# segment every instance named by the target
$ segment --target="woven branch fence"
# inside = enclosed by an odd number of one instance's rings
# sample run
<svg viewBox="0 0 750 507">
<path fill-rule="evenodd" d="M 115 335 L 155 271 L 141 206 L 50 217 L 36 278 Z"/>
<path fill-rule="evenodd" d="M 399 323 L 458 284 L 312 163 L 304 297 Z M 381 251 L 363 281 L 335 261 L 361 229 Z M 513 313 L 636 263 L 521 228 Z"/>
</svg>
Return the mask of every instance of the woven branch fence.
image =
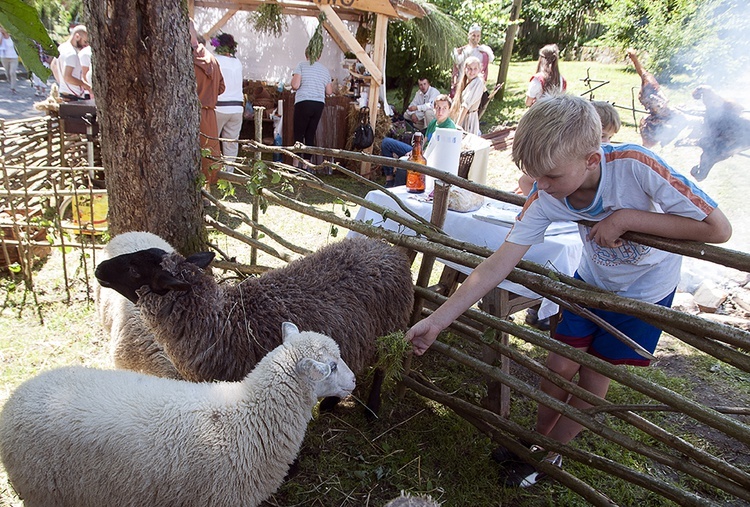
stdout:
<svg viewBox="0 0 750 507">
<path fill-rule="evenodd" d="M 651 474 L 622 465 L 613 458 L 560 443 L 540 435 L 458 393 L 448 393 L 422 368 L 405 369 L 400 385 L 453 409 L 459 415 L 596 506 L 617 504 L 590 485 L 562 469 L 536 461 L 527 448 L 515 442 L 520 438 L 655 493 L 680 505 L 713 505 L 726 496 L 740 502 L 750 502 L 750 471 L 747 464 L 735 465 L 712 452 L 711 441 L 698 445 L 685 434 L 670 433 L 650 416 L 676 411 L 692 424 L 712 429 L 731 441 L 739 453 L 750 453 L 749 407 L 708 406 L 672 391 L 631 372 L 553 340 L 547 335 L 473 307 L 451 326 L 453 342 L 438 341 L 429 349 L 486 377 L 489 383 L 505 385 L 517 396 L 553 408 L 608 441 L 670 471 L 680 480 L 669 480 L 670 473 Z M 225 216 L 251 227 L 252 235 L 242 233 L 212 217 L 206 216 L 206 226 L 251 248 L 253 263 L 242 265 L 216 245 L 219 256 L 215 266 L 245 276 L 254 276 L 271 268 L 255 263 L 257 251 L 286 263 L 310 250 L 279 234 L 269 225 L 261 223 L 263 202 L 299 213 L 303 221 L 315 219 L 368 236 L 380 238 L 418 254 L 413 269 L 431 273 L 436 258 L 473 268 L 493 253 L 487 249 L 451 238 L 441 231 L 438 217 L 433 224 L 410 212 L 405 204 L 398 213 L 327 184 L 325 180 L 281 162 L 260 161 L 260 156 L 280 155 L 311 167 L 300 155 L 313 154 L 327 161 L 313 168 L 324 174 L 333 169 L 383 191 L 389 191 L 332 161 L 367 162 L 417 170 L 487 197 L 521 205 L 524 198 L 426 167 L 362 153 L 311 147 L 273 147 L 242 140 L 242 149 L 253 154 L 247 164 L 222 161 L 235 167 L 235 173 L 222 172 L 219 178 L 253 190 L 254 208 L 251 214 L 206 194 Z M 4 178 L 3 207 L 12 209 L 7 224 L 17 235 L 15 240 L 2 236 L 0 256 L 15 248 L 23 253 L 20 274 L 33 292 L 33 247 L 81 248 L 81 266 L 77 267 L 90 280 L 98 246 L 86 224 L 77 223 L 77 235 L 64 234 L 70 224 L 57 212 L 65 199 L 105 192 L 83 182 L 86 175 L 101 169 L 82 166 L 75 169 L 28 163 L 29 159 L 47 164 L 51 155 L 27 147 L 32 156 L 18 158 L 23 144 L 3 131 L 2 147 L 14 150 L 14 165 L 6 160 L 1 170 Z M 642 318 L 732 369 L 750 373 L 750 332 L 660 306 L 622 298 L 536 264 L 523 260 L 507 279 L 563 304 L 613 310 Z M 521 349 L 521 344 L 530 344 L 578 362 L 642 396 L 643 404 L 620 406 L 594 396 L 552 372 Z M 648 245 L 750 272 L 750 255 L 700 243 L 679 242 L 628 232 L 627 238 Z M 295 199 L 289 187 L 319 190 L 350 206 L 364 206 L 416 232 L 416 236 L 405 235 L 351 219 L 349 212 L 342 214 Z M 541 393 L 534 382 L 509 374 L 507 369 L 481 360 L 487 348 L 592 405 L 591 409 L 579 410 Z M 446 298 L 429 283 L 429 277 L 420 273 L 415 289 L 418 303 L 414 318 L 426 315 Z M 51 122 L 47 119 L 23 127 L 28 138 L 51 139 L 42 129 Z M 15 212 L 32 205 L 51 212 L 43 223 Z M 438 185 L 435 207 L 447 206 L 447 185 Z M 684 484 L 702 483 L 698 491 L 715 491 L 711 497 L 687 490 Z M 34 227 L 43 229 L 52 241 L 34 238 Z M 54 138 L 45 149 L 54 154 Z M 501 339 L 503 333 L 516 337 L 511 341 Z M 77 160 L 86 160 L 81 151 Z"/>
</svg>

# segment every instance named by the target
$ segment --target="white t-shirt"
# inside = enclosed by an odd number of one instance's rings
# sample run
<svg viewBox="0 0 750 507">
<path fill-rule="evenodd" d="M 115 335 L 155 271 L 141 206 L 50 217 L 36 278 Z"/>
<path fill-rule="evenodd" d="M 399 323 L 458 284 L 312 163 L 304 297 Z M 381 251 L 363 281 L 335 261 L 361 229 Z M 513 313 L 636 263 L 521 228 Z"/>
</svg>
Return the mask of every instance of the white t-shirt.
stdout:
<svg viewBox="0 0 750 507">
<path fill-rule="evenodd" d="M 242 103 L 244 99 L 243 92 L 243 71 L 241 62 L 237 58 L 224 55 L 215 55 L 219 63 L 225 86 L 225 92 L 218 96 L 217 103 L 215 110 L 220 113 L 229 114 L 243 113 L 243 105 L 218 105 L 223 101 L 238 101 Z"/>
<path fill-rule="evenodd" d="M 435 88 L 430 86 L 425 94 L 421 90 L 417 90 L 414 98 L 409 105 L 409 107 L 414 106 L 418 107 L 415 112 L 419 120 L 424 119 L 425 111 L 433 109 L 433 103 L 435 98 L 440 95 L 440 91 Z"/>
<path fill-rule="evenodd" d="M 13 59 L 17 59 L 18 55 L 15 49 L 13 40 L 9 37 L 7 38 L 0 36 L 0 58 Z"/>
<path fill-rule="evenodd" d="M 65 71 L 66 67 L 73 67 L 72 76 L 81 80 L 81 65 L 78 53 L 71 43 L 66 41 L 58 47 L 59 55 L 57 58 L 57 63 L 61 82 L 59 83 L 59 93 L 64 94 L 75 95 L 81 97 L 84 95 L 85 91 L 82 87 L 70 84 L 65 81 Z"/>
<path fill-rule="evenodd" d="M 715 202 L 683 176 L 675 171 L 656 155 L 639 145 L 616 145 L 605 145 L 601 147 L 602 158 L 599 188 L 591 205 L 581 210 L 573 209 L 566 200 L 557 199 L 534 187 L 506 240 L 521 245 L 531 245 L 543 242 L 545 230 L 554 221 L 600 221 L 619 209 L 634 209 L 673 214 L 701 221 L 717 206 Z M 579 230 L 583 243 L 583 251 L 578 272 L 584 281 L 622 296 L 654 303 L 661 300 L 675 289 L 680 279 L 681 256 L 628 241 L 618 248 L 605 248 L 588 239 L 589 228 L 579 224 Z"/>
<path fill-rule="evenodd" d="M 301 75 L 301 83 L 300 88 L 295 91 L 295 104 L 302 101 L 312 101 L 325 102 L 325 91 L 326 87 L 331 81 L 330 71 L 324 65 L 317 61 L 311 66 L 308 61 L 303 61 L 298 64 L 293 73 Z"/>
<path fill-rule="evenodd" d="M 542 97 L 543 93 L 543 83 L 539 76 L 535 74 L 531 79 L 529 83 L 526 95 L 529 97 L 537 100 Z M 560 77 L 559 90 L 565 93 L 566 89 L 566 83 L 563 77 Z"/>
<path fill-rule="evenodd" d="M 91 67 L 92 53 L 91 46 L 87 46 L 78 52 L 79 61 L 83 72 L 83 68 L 85 67 L 89 69 L 89 73 L 86 80 L 89 85 L 92 81 L 92 71 Z"/>
</svg>

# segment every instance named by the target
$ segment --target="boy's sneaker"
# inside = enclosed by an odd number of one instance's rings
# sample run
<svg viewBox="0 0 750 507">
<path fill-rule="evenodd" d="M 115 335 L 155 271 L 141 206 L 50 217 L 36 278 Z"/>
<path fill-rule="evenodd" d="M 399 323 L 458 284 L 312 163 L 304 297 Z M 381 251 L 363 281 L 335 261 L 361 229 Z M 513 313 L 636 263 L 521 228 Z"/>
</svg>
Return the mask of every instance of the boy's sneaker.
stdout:
<svg viewBox="0 0 750 507">
<path fill-rule="evenodd" d="M 537 470 L 534 466 L 524 462 L 520 462 L 509 471 L 503 484 L 507 487 L 517 487 L 526 488 L 536 484 L 545 478 L 547 474 Z M 562 456 L 558 454 L 549 454 L 543 459 L 549 463 L 561 468 L 562 464 Z M 530 451 L 535 452 L 534 447 Z M 539 450 L 543 449 L 535 446 Z"/>
</svg>

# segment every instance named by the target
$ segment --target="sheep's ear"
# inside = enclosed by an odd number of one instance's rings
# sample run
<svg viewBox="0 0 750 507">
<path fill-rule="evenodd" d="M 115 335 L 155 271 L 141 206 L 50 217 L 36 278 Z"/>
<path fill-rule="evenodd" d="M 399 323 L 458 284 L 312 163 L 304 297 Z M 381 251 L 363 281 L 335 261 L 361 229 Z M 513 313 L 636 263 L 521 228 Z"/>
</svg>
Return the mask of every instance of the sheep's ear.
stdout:
<svg viewBox="0 0 750 507">
<path fill-rule="evenodd" d="M 289 336 L 299 334 L 299 330 L 296 325 L 290 322 L 284 322 L 282 325 L 282 341 L 285 343 Z"/>
<path fill-rule="evenodd" d="M 157 274 L 149 285 L 150 290 L 155 293 L 162 296 L 166 294 L 170 291 L 186 291 L 190 289 L 190 284 L 182 280 L 177 279 L 167 271 L 162 270 Z"/>
<path fill-rule="evenodd" d="M 302 358 L 297 364 L 297 371 L 305 376 L 314 382 L 319 382 L 325 379 L 331 375 L 331 368 L 328 364 L 314 360 L 310 358 Z"/>
<path fill-rule="evenodd" d="M 186 258 L 186 261 L 194 264 L 202 269 L 204 269 L 211 263 L 215 256 L 215 253 L 211 252 L 198 252 Z"/>
</svg>

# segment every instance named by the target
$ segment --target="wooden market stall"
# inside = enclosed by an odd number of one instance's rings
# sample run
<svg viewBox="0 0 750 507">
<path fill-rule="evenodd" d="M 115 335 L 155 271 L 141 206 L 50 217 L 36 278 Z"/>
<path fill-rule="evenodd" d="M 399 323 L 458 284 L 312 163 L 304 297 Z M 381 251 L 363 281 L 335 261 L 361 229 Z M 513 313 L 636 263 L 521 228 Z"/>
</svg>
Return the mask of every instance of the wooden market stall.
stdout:
<svg viewBox="0 0 750 507">
<path fill-rule="evenodd" d="M 410 0 L 281 0 L 277 1 L 255 0 L 188 0 L 190 16 L 194 17 L 196 8 L 221 10 L 225 13 L 202 34 L 207 39 L 221 31 L 234 16 L 243 11 L 248 12 L 256 11 L 263 4 L 274 3 L 281 7 L 282 14 L 290 16 L 318 17 L 320 13 L 325 14 L 324 28 L 343 53 L 353 53 L 358 61 L 364 68 L 364 72 L 358 73 L 350 71 L 352 78 L 362 81 L 368 92 L 367 104 L 370 109 L 370 121 L 374 126 L 377 116 L 380 87 L 384 85 L 386 40 L 388 22 L 391 18 L 405 20 L 424 16 L 425 12 L 420 5 Z M 324 134 L 328 147 L 345 148 L 338 143 L 346 142 L 346 135 L 341 133 L 346 130 L 346 112 L 339 97 L 334 97 L 321 123 L 329 125 L 329 133 Z M 344 22 L 359 22 L 363 15 L 374 15 L 375 19 L 371 37 L 372 44 L 368 44 L 364 48 Z M 287 106 L 292 103 L 285 91 L 281 97 L 284 101 L 284 112 L 288 116 L 294 108 Z M 291 133 L 291 122 L 285 118 L 284 130 Z M 367 174 L 370 169 L 363 167 L 362 173 Z M 284 134 L 284 145 L 290 138 Z M 331 122 L 335 122 L 336 127 L 330 128 Z"/>
</svg>

